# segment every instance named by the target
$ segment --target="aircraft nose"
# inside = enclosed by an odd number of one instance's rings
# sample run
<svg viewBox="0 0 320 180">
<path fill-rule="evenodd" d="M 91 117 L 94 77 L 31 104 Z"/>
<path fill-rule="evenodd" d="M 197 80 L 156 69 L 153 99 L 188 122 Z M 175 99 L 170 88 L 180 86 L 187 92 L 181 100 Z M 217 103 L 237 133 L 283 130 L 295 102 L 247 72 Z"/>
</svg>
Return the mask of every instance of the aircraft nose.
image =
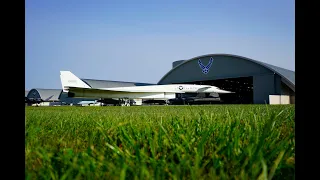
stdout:
<svg viewBox="0 0 320 180">
<path fill-rule="evenodd" d="M 235 93 L 233 92 L 224 90 L 220 90 L 220 93 Z"/>
</svg>

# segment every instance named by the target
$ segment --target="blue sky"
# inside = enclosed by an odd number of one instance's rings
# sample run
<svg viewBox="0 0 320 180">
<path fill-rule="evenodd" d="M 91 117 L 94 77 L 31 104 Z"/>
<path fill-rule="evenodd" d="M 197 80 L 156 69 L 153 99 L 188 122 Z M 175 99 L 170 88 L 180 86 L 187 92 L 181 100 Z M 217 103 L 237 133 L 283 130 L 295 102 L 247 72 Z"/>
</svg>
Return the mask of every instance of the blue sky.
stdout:
<svg viewBox="0 0 320 180">
<path fill-rule="evenodd" d="M 120 1 L 94 0 L 96 1 L 72 0 L 65 1 L 59 0 L 52 1 L 34 0 L 27 0 L 25 8 L 25 87 L 28 91 L 33 88 L 61 88 L 59 70 L 69 70 L 79 77 L 84 78 L 125 81 L 156 83 L 171 69 L 173 61 L 184 59 L 188 59 L 205 54 L 222 53 L 239 55 L 292 70 L 295 70 L 295 2 L 291 0 L 241 0 L 172 1 Z"/>
</svg>

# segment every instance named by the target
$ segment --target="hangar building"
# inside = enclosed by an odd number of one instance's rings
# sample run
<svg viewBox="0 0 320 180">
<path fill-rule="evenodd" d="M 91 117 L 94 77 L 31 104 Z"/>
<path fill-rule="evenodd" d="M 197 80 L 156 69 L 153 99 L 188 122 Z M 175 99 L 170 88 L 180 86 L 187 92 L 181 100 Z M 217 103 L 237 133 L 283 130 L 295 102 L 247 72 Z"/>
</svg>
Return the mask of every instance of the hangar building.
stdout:
<svg viewBox="0 0 320 180">
<path fill-rule="evenodd" d="M 61 89 L 45 89 L 35 88 L 37 89 L 32 89 L 28 92 L 26 96 L 30 104 L 38 104 L 42 106 L 48 106 L 54 104 L 56 104 L 60 102 L 59 98 L 62 91 Z"/>
<path fill-rule="evenodd" d="M 211 54 L 200 56 L 187 60 L 180 60 L 172 63 L 172 69 L 161 78 L 158 84 L 175 84 L 179 83 L 192 84 L 203 84 L 216 86 L 222 89 L 235 92 L 234 94 L 228 94 L 220 95 L 222 99 L 229 103 L 260 104 L 270 103 L 270 95 L 281 97 L 288 97 L 291 104 L 294 104 L 295 94 L 295 72 L 290 70 L 257 61 L 247 58 L 239 56 L 227 54 Z"/>
<path fill-rule="evenodd" d="M 68 97 L 67 93 L 65 93 L 61 90 L 63 89 L 46 89 L 34 88 L 36 89 L 32 89 L 29 91 L 25 91 L 27 103 L 27 105 L 30 105 L 35 104 L 41 106 L 45 106 L 64 105 L 77 104 L 81 102 L 82 101 L 94 101 L 94 99 L 80 98 L 74 98 Z"/>
</svg>

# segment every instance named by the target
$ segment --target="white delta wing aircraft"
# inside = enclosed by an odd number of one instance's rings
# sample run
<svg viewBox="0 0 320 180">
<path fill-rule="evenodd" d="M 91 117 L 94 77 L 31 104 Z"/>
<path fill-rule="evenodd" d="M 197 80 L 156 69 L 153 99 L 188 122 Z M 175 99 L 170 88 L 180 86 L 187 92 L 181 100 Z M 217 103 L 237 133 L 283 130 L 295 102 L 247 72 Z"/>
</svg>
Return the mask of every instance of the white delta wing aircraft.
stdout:
<svg viewBox="0 0 320 180">
<path fill-rule="evenodd" d="M 129 99 L 144 99 L 163 100 L 167 100 L 175 98 L 176 93 L 232 93 L 232 92 L 220 89 L 218 87 L 207 85 L 178 84 L 158 85 L 134 86 L 125 87 L 103 88 L 93 88 L 88 85 L 79 78 L 69 71 L 60 71 L 60 77 L 62 85 L 63 91 L 68 93 L 69 97 L 94 98 L 116 98 L 120 100 L 122 106 L 130 106 Z"/>
</svg>

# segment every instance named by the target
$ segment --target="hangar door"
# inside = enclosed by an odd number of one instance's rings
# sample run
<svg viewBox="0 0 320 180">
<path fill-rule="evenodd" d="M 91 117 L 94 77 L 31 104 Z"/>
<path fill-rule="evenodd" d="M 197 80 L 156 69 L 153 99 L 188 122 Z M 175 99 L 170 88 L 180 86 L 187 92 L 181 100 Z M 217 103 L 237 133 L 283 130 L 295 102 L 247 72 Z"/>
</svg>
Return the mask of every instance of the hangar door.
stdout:
<svg viewBox="0 0 320 180">
<path fill-rule="evenodd" d="M 203 81 L 185 82 L 188 84 L 193 84 L 210 85 L 219 87 L 221 89 L 231 91 L 235 93 L 229 94 L 219 94 L 220 100 L 221 98 L 221 103 L 225 103 L 227 104 L 231 103 L 238 104 L 252 104 L 253 102 L 253 78 L 254 77 L 250 76 L 248 77 L 232 78 L 224 79 L 220 79 Z M 207 96 L 208 97 L 209 93 Z"/>
</svg>

